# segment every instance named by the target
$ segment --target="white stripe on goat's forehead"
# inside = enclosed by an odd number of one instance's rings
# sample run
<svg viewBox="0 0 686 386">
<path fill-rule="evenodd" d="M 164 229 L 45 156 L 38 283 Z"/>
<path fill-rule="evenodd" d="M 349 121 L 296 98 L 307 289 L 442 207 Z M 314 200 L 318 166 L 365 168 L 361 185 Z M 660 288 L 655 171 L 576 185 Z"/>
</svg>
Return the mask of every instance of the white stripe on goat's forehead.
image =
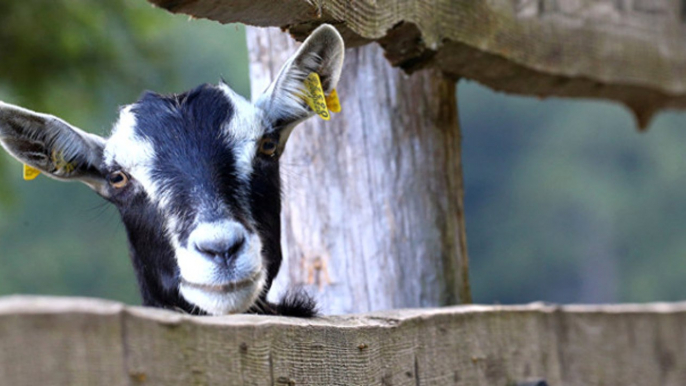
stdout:
<svg viewBox="0 0 686 386">
<path fill-rule="evenodd" d="M 125 170 L 131 175 L 135 177 L 143 187 L 151 198 L 157 198 L 157 190 L 152 178 L 151 166 L 155 157 L 155 152 L 153 144 L 148 140 L 137 134 L 136 130 L 137 122 L 135 114 L 131 111 L 134 106 L 130 105 L 123 108 L 120 112 L 119 120 L 115 125 L 113 129 L 112 134 L 108 140 L 104 152 L 105 164 L 109 167 L 116 167 Z"/>
<path fill-rule="evenodd" d="M 133 106 L 130 105 L 123 108 L 120 112 L 119 120 L 115 125 L 109 138 L 104 152 L 104 156 L 106 165 L 112 165 L 116 163 L 123 168 L 130 169 L 139 164 L 149 163 L 154 156 L 154 150 L 151 143 L 136 133 L 136 117 L 131 110 Z"/>
<path fill-rule="evenodd" d="M 232 101 L 234 108 L 234 116 L 224 128 L 224 135 L 229 144 L 235 148 L 237 175 L 246 182 L 252 172 L 252 163 L 257 150 L 257 141 L 264 133 L 263 116 L 262 112 L 244 98 L 237 94 L 224 83 L 220 83 L 219 87 L 229 100 Z"/>
<path fill-rule="evenodd" d="M 233 91 L 229 86 L 224 83 L 220 83 L 218 87 L 232 104 L 234 109 L 234 114 L 228 123 L 224 130 L 224 134 L 230 139 L 256 139 L 260 137 L 264 134 L 263 116 L 262 112 L 251 103 L 241 96 Z"/>
</svg>

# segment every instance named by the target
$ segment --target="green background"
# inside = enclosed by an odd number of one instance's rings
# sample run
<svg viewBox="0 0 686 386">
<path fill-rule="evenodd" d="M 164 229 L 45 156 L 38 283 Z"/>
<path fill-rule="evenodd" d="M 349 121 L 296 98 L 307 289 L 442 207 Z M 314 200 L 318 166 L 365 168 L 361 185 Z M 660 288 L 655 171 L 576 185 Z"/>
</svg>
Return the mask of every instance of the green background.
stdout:
<svg viewBox="0 0 686 386">
<path fill-rule="evenodd" d="M 653 122 L 648 133 L 638 133 L 629 111 L 615 104 L 600 101 L 542 100 L 497 94 L 469 81 L 459 84 L 458 101 L 463 134 L 467 224 L 472 286 L 476 302 L 520 303 L 538 300 L 558 302 L 635 302 L 684 299 L 686 271 L 686 136 L 683 113 L 662 113 Z M 105 136 L 116 119 L 118 107 L 135 101 L 144 90 L 178 93 L 202 83 L 216 83 L 222 76 L 243 96 L 249 93 L 247 57 L 243 27 L 173 16 L 140 0 L 87 1 L 83 0 L 0 2 L 0 100 L 56 115 L 86 130 Z M 3 152 L 0 156 L 0 295 L 20 293 L 103 297 L 135 304 L 140 302 L 128 254 L 124 232 L 115 209 L 80 184 L 58 182 L 42 177 L 28 183 L 21 179 L 21 165 Z"/>
</svg>

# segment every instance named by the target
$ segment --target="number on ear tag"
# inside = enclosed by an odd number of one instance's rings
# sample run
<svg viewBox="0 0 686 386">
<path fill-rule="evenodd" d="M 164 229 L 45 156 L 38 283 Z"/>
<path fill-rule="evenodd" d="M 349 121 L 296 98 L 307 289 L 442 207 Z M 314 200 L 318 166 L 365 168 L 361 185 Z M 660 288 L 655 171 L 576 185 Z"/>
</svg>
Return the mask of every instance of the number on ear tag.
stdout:
<svg viewBox="0 0 686 386">
<path fill-rule="evenodd" d="M 305 79 L 304 83 L 306 90 L 304 98 L 309 107 L 321 118 L 328 121 L 330 117 L 328 110 L 325 96 L 322 88 L 320 79 L 317 73 L 313 72 Z"/>
</svg>

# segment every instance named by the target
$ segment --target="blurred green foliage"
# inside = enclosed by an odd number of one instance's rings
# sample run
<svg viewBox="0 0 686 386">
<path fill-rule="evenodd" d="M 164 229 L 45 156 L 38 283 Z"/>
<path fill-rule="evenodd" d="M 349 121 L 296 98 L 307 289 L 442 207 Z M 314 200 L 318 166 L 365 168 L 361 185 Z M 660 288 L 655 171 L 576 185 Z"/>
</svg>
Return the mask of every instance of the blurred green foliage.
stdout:
<svg viewBox="0 0 686 386">
<path fill-rule="evenodd" d="M 468 82 L 459 86 L 460 117 L 462 122 L 468 239 L 472 270 L 472 285 L 476 301 L 509 303 L 541 300 L 564 302 L 646 301 L 683 299 L 686 270 L 686 171 L 684 114 L 666 113 L 659 116 L 645 135 L 637 133 L 629 112 L 616 105 L 599 101 L 540 100 L 500 95 Z M 135 101 L 142 91 L 178 92 L 224 77 L 240 94 L 248 95 L 247 55 L 242 28 L 172 15 L 152 7 L 144 0 L 27 0 L 0 2 L 0 99 L 61 117 L 89 131 L 105 135 L 117 115 L 117 107 Z M 135 304 L 139 301 L 123 230 L 115 210 L 81 184 L 60 183 L 41 177 L 29 183 L 21 180 L 21 165 L 0 151 L 0 294 L 33 293 L 106 297 Z"/>
<path fill-rule="evenodd" d="M 122 81 L 127 86 L 139 84 L 147 77 L 150 67 L 141 70 L 142 65 L 154 62 L 155 58 L 165 57 L 165 47 L 147 40 L 155 35 L 151 27 L 162 22 L 161 13 L 141 12 L 141 7 L 131 7 L 132 3 L 121 1 L 102 1 L 96 2 L 84 0 L 53 1 L 27 0 L 23 1 L 6 1 L 0 3 L 0 50 L 5 58 L 0 64 L 3 86 L 12 90 L 20 103 L 30 103 L 35 109 L 46 109 L 54 105 L 54 89 L 94 88 L 102 81 L 103 73 Z M 77 98 L 82 106 L 91 109 L 97 106 L 98 99 L 73 91 L 70 96 Z"/>
<path fill-rule="evenodd" d="M 462 83 L 459 95 L 463 133 L 467 228 L 475 301 L 511 303 L 539 300 L 558 302 L 637 302 L 663 300 L 683 300 L 686 296 L 686 236 L 686 135 L 684 113 L 666 112 L 658 115 L 647 133 L 638 132 L 630 112 L 619 105 L 601 101 L 543 100 L 509 97 L 486 90 L 471 83 Z"/>
</svg>

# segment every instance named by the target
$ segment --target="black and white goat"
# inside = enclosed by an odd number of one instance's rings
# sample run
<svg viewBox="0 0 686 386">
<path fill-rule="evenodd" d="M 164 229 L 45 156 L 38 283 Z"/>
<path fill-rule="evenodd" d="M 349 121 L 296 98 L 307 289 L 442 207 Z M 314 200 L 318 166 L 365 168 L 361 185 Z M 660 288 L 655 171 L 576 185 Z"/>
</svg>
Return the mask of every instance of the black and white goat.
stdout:
<svg viewBox="0 0 686 386">
<path fill-rule="evenodd" d="M 165 96 L 147 91 L 138 102 L 121 108 L 119 119 L 107 139 L 80 130 L 53 116 L 38 113 L 0 102 L 0 144 L 19 161 L 55 179 L 81 181 L 118 208 L 127 232 L 131 255 L 144 305 L 170 309 L 179 309 L 189 313 L 217 315 L 244 312 L 305 316 L 314 314 L 314 302 L 305 294 L 288 295 L 278 304 L 267 303 L 266 295 L 279 269 L 282 258 L 280 243 L 280 192 L 279 159 L 293 127 L 315 113 L 303 99 L 305 78 L 313 72 L 319 75 L 324 93 L 330 94 L 338 83 L 344 56 L 344 43 L 332 26 L 324 25 L 315 30 L 283 68 L 264 94 L 253 105 L 234 92 L 222 81 L 216 86 L 204 85 L 183 94 Z"/>
</svg>

